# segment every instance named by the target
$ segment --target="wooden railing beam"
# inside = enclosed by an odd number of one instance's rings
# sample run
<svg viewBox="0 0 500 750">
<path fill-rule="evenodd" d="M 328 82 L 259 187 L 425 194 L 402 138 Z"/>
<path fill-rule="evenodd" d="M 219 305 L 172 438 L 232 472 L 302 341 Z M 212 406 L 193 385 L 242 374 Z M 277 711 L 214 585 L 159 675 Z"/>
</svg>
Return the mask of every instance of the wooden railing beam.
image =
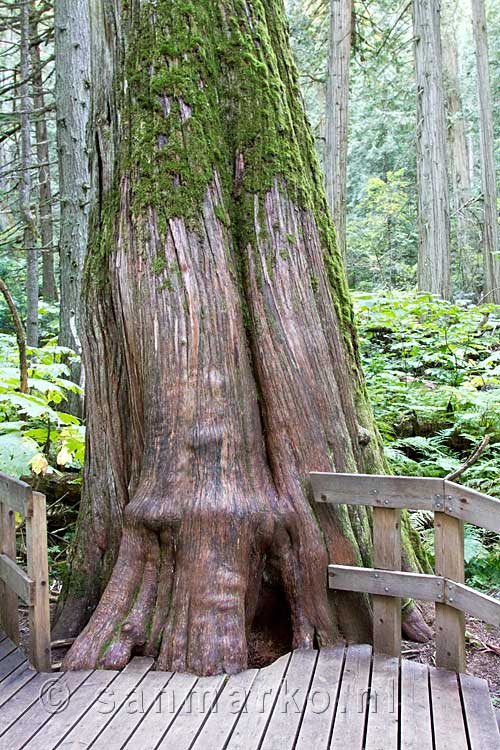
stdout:
<svg viewBox="0 0 500 750">
<path fill-rule="evenodd" d="M 373 510 L 373 553 L 374 565 L 378 568 L 393 571 L 401 569 L 401 511 L 397 509 L 388 509 L 376 507 Z M 376 594 L 373 598 L 373 641 L 376 652 L 393 656 L 399 656 L 401 652 L 401 602 L 400 598 Z"/>
<path fill-rule="evenodd" d="M 33 666 L 39 671 L 51 671 L 50 618 L 46 507 L 45 495 L 32 491 L 29 485 L 0 473 L 0 620 L 7 636 L 19 646 L 19 629 L 18 596 L 29 605 L 30 638 L 30 656 Z M 26 523 L 26 538 L 28 571 L 27 575 L 16 563 L 16 529 L 15 516 L 16 512 L 24 516 Z"/>
<path fill-rule="evenodd" d="M 14 644 L 19 645 L 20 640 L 19 617 L 17 595 L 3 578 L 0 581 L 0 620 L 3 628 L 6 634 Z M 10 561 L 15 561 L 16 557 L 16 533 L 15 512 L 2 501 L 0 504 L 0 554 Z"/>
<path fill-rule="evenodd" d="M 373 552 L 375 568 L 370 569 L 336 565 L 328 566 L 330 588 L 372 594 L 374 611 L 374 646 L 376 651 L 396 655 L 400 654 L 401 636 L 401 615 L 400 598 L 428 599 L 436 602 L 436 663 L 443 668 L 460 672 L 465 671 L 465 611 L 494 625 L 500 624 L 500 602 L 464 585 L 464 521 L 500 533 L 500 502 L 494 498 L 440 478 L 399 477 L 312 472 L 310 476 L 315 500 L 322 503 L 371 506 L 373 510 Z M 435 536 L 435 576 L 401 573 L 400 509 L 433 511 Z"/>
<path fill-rule="evenodd" d="M 464 584 L 464 527 L 463 522 L 444 513 L 436 512 L 434 518 L 435 574 L 460 584 Z M 438 667 L 459 672 L 465 671 L 465 622 L 464 613 L 446 603 L 442 604 L 436 603 L 435 631 L 436 635 L 436 663 Z"/>
<path fill-rule="evenodd" d="M 38 671 L 45 672 L 51 671 L 50 607 L 49 596 L 49 585 L 46 508 L 46 497 L 39 493 L 33 492 L 33 510 L 32 517 L 26 519 L 28 573 L 35 585 L 34 602 L 30 610 L 30 628 L 31 632 L 30 649 L 31 660 L 34 666 Z"/>
</svg>

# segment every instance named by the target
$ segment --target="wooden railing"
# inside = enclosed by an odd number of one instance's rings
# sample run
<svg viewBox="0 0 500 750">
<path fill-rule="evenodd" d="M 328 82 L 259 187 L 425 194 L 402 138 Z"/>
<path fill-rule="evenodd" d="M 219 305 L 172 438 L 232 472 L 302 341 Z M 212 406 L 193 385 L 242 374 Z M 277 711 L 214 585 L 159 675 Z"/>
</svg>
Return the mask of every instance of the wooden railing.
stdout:
<svg viewBox="0 0 500 750">
<path fill-rule="evenodd" d="M 373 569 L 331 564 L 328 568 L 329 587 L 333 589 L 373 594 L 373 630 L 374 650 L 399 657 L 401 650 L 401 597 L 436 602 L 436 664 L 440 667 L 460 672 L 465 671 L 465 634 L 464 611 L 492 625 L 500 626 L 500 601 L 464 586 L 464 521 L 500 534 L 500 501 L 449 481 L 435 478 L 399 477 L 320 473 L 310 473 L 315 501 L 322 503 L 372 506 L 373 510 Z M 401 509 L 433 511 L 435 536 L 435 575 L 401 572 Z"/>
<path fill-rule="evenodd" d="M 29 611 L 30 641 L 29 654 L 31 662 L 38 671 L 51 671 L 49 589 L 47 543 L 46 503 L 45 496 L 32 490 L 29 485 L 0 473 L 0 622 L 7 636 L 18 646 L 20 641 L 18 597 L 28 605 Z M 16 513 L 25 518 L 27 558 L 27 573 L 16 562 Z"/>
</svg>

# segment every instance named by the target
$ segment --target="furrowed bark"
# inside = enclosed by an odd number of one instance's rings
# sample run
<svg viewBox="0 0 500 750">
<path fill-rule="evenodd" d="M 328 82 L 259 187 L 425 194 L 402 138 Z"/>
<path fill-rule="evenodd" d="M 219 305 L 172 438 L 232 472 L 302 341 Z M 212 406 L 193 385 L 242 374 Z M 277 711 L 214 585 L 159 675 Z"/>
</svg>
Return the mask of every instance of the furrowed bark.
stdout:
<svg viewBox="0 0 500 750">
<path fill-rule="evenodd" d="M 365 511 L 312 506 L 308 493 L 308 470 L 382 470 L 383 460 L 360 369 L 352 310 L 312 140 L 301 105 L 297 75 L 290 57 L 283 6 L 274 0 L 211 0 L 207 3 L 131 3 L 119 13 L 120 3 L 95 1 L 94 54 L 111 61 L 114 76 L 100 81 L 93 97 L 100 146 L 103 110 L 113 114 L 105 120 L 108 150 L 99 149 L 100 168 L 94 172 L 96 196 L 83 294 L 84 359 L 88 378 L 88 451 L 76 558 L 104 574 L 110 561 L 117 560 L 94 614 L 66 657 L 65 668 L 122 667 L 134 653 L 153 654 L 162 668 L 207 674 L 238 671 L 247 665 L 248 637 L 264 579 L 281 588 L 287 600 L 295 648 L 331 643 L 339 625 L 347 636 L 362 640 L 369 637 L 370 611 L 367 599 L 353 595 L 338 596 L 333 610 L 326 594 L 327 561 L 353 563 L 370 559 L 370 523 Z M 67 589 L 69 595 L 61 616 L 70 622 L 81 565 L 76 564 Z M 79 616 L 96 601 L 91 583 L 80 594 Z"/>
<path fill-rule="evenodd" d="M 417 165 L 419 244 L 418 271 L 418 286 L 421 291 L 430 292 L 446 299 L 450 297 L 450 261 L 449 240 L 450 234 L 449 195 L 447 167 L 446 126 L 443 87 L 443 79 L 440 22 L 441 0 L 413 0 L 413 14 L 415 69 L 417 93 Z"/>
<path fill-rule="evenodd" d="M 61 216 L 60 221 L 59 255 L 60 265 L 60 324 L 59 343 L 81 354 L 80 329 L 80 304 L 82 277 L 87 248 L 89 214 L 92 197 L 89 155 L 92 146 L 92 133 L 88 131 L 91 105 L 90 40 L 90 0 L 55 0 L 55 59 L 56 81 L 55 90 L 57 121 L 57 141 Z M 78 364 L 72 364 L 72 377 L 75 382 L 83 382 L 83 374 Z M 70 408 L 75 413 L 82 412 L 79 396 L 70 397 Z M 106 60 L 101 71 L 104 77 Z"/>
<path fill-rule="evenodd" d="M 477 76 L 477 86 L 479 110 L 480 149 L 481 157 L 481 172 L 484 210 L 483 229 L 483 246 L 485 289 L 483 300 L 489 302 L 500 303 L 500 271 L 497 190 L 495 156 L 494 130 L 491 87 L 489 71 L 489 59 L 487 26 L 484 0 L 472 0 L 473 28 L 476 54 Z"/>
<path fill-rule="evenodd" d="M 344 259 L 346 255 L 347 184 L 348 116 L 349 88 L 349 76 L 352 36 L 353 0 L 332 0 L 330 4 L 330 31 L 327 88 L 325 166 L 327 197 L 336 230 L 338 246 Z"/>
<path fill-rule="evenodd" d="M 455 19 L 451 17 L 452 10 L 450 7 L 446 24 L 443 29 L 443 58 L 448 126 L 449 161 L 452 192 L 452 213 L 457 249 L 457 256 L 456 268 L 460 275 L 461 289 L 468 292 L 477 289 L 478 265 L 474 262 L 478 239 L 474 230 L 475 219 L 471 210 L 472 196 L 472 186 L 469 167 L 470 159 L 467 135 L 471 125 L 465 120 L 459 76 L 458 43 L 455 25 Z"/>
<path fill-rule="evenodd" d="M 38 114 L 35 121 L 36 145 L 38 168 L 39 218 L 42 264 L 42 278 L 41 295 L 45 301 L 57 301 L 58 293 L 54 269 L 52 198 L 49 144 L 49 139 L 45 111 L 45 99 L 43 85 L 43 67 L 40 50 L 40 42 L 38 38 L 38 13 L 35 2 L 31 2 L 30 44 L 32 75 L 33 101 L 34 107 Z"/>
<path fill-rule="evenodd" d="M 21 172 L 19 181 L 20 201 L 20 212 L 24 226 L 23 237 L 23 243 L 26 254 L 26 295 L 27 299 L 26 318 L 26 336 L 28 346 L 34 347 L 38 346 L 38 295 L 39 291 L 38 272 L 38 251 L 36 245 L 36 227 L 35 218 L 31 204 L 32 196 L 31 173 L 31 116 L 32 106 L 29 88 L 31 71 L 29 47 L 30 35 L 30 7 L 29 0 L 22 0 L 20 7 L 20 71 L 21 83 L 19 87 L 21 112 L 20 116 L 21 138 Z"/>
</svg>

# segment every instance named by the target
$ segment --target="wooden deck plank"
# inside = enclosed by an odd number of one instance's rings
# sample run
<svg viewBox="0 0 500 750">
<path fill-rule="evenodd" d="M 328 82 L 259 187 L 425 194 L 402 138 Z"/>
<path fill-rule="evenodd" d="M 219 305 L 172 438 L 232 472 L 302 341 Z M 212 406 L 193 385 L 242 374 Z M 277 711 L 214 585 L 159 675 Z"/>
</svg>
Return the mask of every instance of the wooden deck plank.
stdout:
<svg viewBox="0 0 500 750">
<path fill-rule="evenodd" d="M 132 695 L 132 699 L 125 702 L 96 740 L 92 746 L 93 750 L 117 750 L 123 747 L 127 741 L 136 730 L 139 725 L 145 718 L 157 699 L 173 677 L 173 673 L 165 672 L 151 672 L 147 673 L 141 682 L 136 696 Z"/>
<path fill-rule="evenodd" d="M 107 671 L 94 671 L 71 696 L 66 709 L 52 715 L 50 719 L 30 740 L 25 750 L 53 750 L 86 712 L 95 703 L 110 684 L 118 676 L 119 672 L 111 670 Z"/>
<path fill-rule="evenodd" d="M 320 650 L 312 684 L 296 746 L 296 750 L 309 750 L 313 747 L 317 750 L 327 750 L 341 682 L 345 651 L 343 646 L 332 648 Z"/>
<path fill-rule="evenodd" d="M 4 659 L 7 656 L 17 649 L 14 643 L 9 639 L 5 639 L 0 645 L 0 660 Z M 0 663 L 1 665 L 1 660 Z"/>
<path fill-rule="evenodd" d="M 153 660 L 149 658 L 134 658 L 121 673 L 115 679 L 110 688 L 105 691 L 73 727 L 58 747 L 67 750 L 75 750 L 75 748 L 86 748 L 91 747 L 94 741 L 104 729 L 153 666 Z"/>
<path fill-rule="evenodd" d="M 202 728 L 191 750 L 205 750 L 209 748 L 224 748 L 232 733 L 241 713 L 244 709 L 247 696 L 258 673 L 257 669 L 251 669 L 229 678 L 217 702 L 216 711 L 212 711 L 206 722 Z"/>
<path fill-rule="evenodd" d="M 370 703 L 369 707 L 365 750 L 398 750 L 399 702 L 399 659 L 394 657 L 388 657 L 376 654 L 373 659 L 373 666 L 370 693 Z"/>
<path fill-rule="evenodd" d="M 195 687 L 191 692 L 188 700 L 179 713 L 158 746 L 158 750 L 189 750 L 208 718 L 227 679 L 225 675 L 213 677 L 203 677 L 199 679 Z"/>
<path fill-rule="evenodd" d="M 291 656 L 287 654 L 268 667 L 261 669 L 254 682 L 248 698 L 245 712 L 241 713 L 226 750 L 257 750 L 265 732 L 267 724 L 279 695 L 282 683 L 285 677 Z"/>
<path fill-rule="evenodd" d="M 487 684 L 485 680 L 468 675 L 461 674 L 459 677 L 461 686 L 463 702 L 471 750 L 500 750 L 500 735 Z"/>
<path fill-rule="evenodd" d="M 468 748 L 458 682 L 456 673 L 429 667 L 432 711 L 435 742 L 435 750 L 468 750 Z"/>
<path fill-rule="evenodd" d="M 68 718 L 72 712 L 71 702 L 79 688 L 92 674 L 91 669 L 86 671 L 65 673 L 56 681 L 46 675 L 39 675 L 45 678 L 34 701 L 22 715 L 22 719 L 11 724 L 2 734 L 0 741 L 0 750 L 21 750 L 51 719 L 60 720 L 67 711 Z M 49 744 L 43 750 L 48 750 Z M 57 710 L 61 706 L 61 713 Z"/>
<path fill-rule="evenodd" d="M 19 666 L 27 661 L 25 654 L 20 649 L 16 649 L 0 661 L 0 683 Z M 1 695 L 1 683 L 0 685 L 0 697 Z"/>
<path fill-rule="evenodd" d="M 193 675 L 176 673 L 169 682 L 164 692 L 154 703 L 137 729 L 122 748 L 128 748 L 146 750 L 154 750 L 161 739 L 176 719 L 190 693 L 198 682 L 198 678 Z"/>
<path fill-rule="evenodd" d="M 401 667 L 401 713 L 400 722 L 401 750 L 433 750 L 433 742 L 429 687 L 429 675 L 427 665 L 412 661 L 402 660 Z"/>
<path fill-rule="evenodd" d="M 374 750 L 396 750 L 400 738 L 399 750 L 500 750 L 500 739 L 486 681 L 403 660 L 399 671 L 399 659 L 377 655 L 372 658 L 370 646 L 352 646 L 314 651 L 297 651 L 262 670 L 249 670 L 233 677 L 198 678 L 194 675 L 151 672 L 152 659 L 134 659 L 122 673 L 108 671 L 35 674 L 17 648 L 1 661 L 11 669 L 0 681 L 0 750 L 116 750 L 140 748 L 144 750 Z M 40 699 L 42 688 L 55 683 L 55 702 L 69 694 L 69 703 L 57 714 Z"/>
<path fill-rule="evenodd" d="M 4 734 L 15 721 L 27 711 L 39 700 L 41 690 L 47 682 L 47 674 L 35 674 L 33 678 L 22 685 L 2 707 L 0 714 L 0 736 Z M 63 675 L 54 675 L 54 680 L 62 679 Z"/>
<path fill-rule="evenodd" d="M 316 651 L 310 650 L 295 650 L 292 655 L 283 686 L 269 722 L 260 750 L 281 750 L 283 746 L 293 747 L 305 709 L 310 687 L 314 674 L 318 655 Z"/>
<path fill-rule="evenodd" d="M 10 701 L 15 694 L 26 684 L 36 677 L 36 673 L 28 662 L 26 660 L 16 669 L 13 672 L 3 679 L 0 685 L 0 708 Z"/>
<path fill-rule="evenodd" d="M 347 652 L 339 698 L 339 702 L 335 718 L 330 746 L 331 750 L 362 750 L 364 734 L 366 714 L 368 706 L 368 692 L 371 667 L 372 647 L 365 645 L 349 645 Z"/>
</svg>

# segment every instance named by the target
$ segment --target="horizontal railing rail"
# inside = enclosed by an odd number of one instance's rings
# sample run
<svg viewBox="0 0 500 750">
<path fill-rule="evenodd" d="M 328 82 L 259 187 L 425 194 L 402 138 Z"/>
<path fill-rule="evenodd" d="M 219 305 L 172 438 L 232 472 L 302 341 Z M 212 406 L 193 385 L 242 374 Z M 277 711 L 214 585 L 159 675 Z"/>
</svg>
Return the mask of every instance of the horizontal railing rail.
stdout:
<svg viewBox="0 0 500 750">
<path fill-rule="evenodd" d="M 371 506 L 373 510 L 373 550 L 374 568 L 337 565 L 328 565 L 328 582 L 331 589 L 364 593 L 373 595 L 374 650 L 392 655 L 401 655 L 401 598 L 432 601 L 436 603 L 436 662 L 439 667 L 465 672 L 465 612 L 493 625 L 500 626 L 500 601 L 464 585 L 464 550 L 463 541 L 464 521 L 500 534 L 500 500 L 439 478 L 400 477 L 325 473 L 311 473 L 310 478 L 315 500 L 322 503 Z M 433 511 L 434 515 L 435 543 L 435 575 L 401 571 L 401 509 Z"/>
<path fill-rule="evenodd" d="M 29 485 L 0 473 L 0 621 L 7 636 L 18 646 L 20 641 L 18 597 L 28 606 L 30 634 L 29 656 L 34 667 L 39 671 L 51 671 L 50 620 L 46 508 L 46 500 L 44 495 L 33 491 Z M 16 513 L 23 517 L 26 527 L 27 573 L 16 562 L 17 552 L 16 535 Z"/>
</svg>

